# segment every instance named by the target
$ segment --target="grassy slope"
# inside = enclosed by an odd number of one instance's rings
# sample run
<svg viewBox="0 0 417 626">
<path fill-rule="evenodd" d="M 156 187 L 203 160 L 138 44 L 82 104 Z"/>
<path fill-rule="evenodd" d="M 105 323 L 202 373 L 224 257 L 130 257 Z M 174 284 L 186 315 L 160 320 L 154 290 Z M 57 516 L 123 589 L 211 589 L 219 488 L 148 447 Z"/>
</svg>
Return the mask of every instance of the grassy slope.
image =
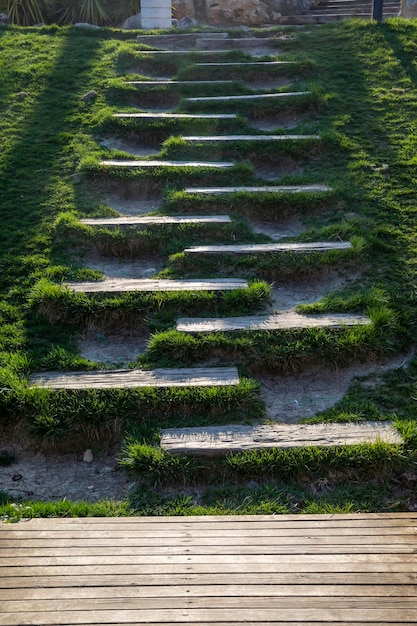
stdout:
<svg viewBox="0 0 417 626">
<path fill-rule="evenodd" d="M 17 406 L 8 402 L 7 388 L 20 386 L 26 372 L 43 367 L 79 367 L 86 366 L 76 354 L 71 330 L 47 323 L 27 307 L 29 290 L 40 277 L 82 276 L 82 271 L 72 266 L 64 248 L 53 246 L 53 222 L 60 213 L 75 210 L 87 215 L 95 212 L 98 204 L 79 177 L 80 162 L 96 159 L 102 153 L 93 135 L 108 118 L 105 89 L 121 71 L 120 60 L 128 57 L 133 43 L 114 38 L 114 33 L 48 29 L 41 30 L 8 28 L 0 30 L 1 124 L 2 150 L 0 156 L 1 181 L 0 210 L 3 225 L 0 231 L 0 380 L 3 391 L 0 400 L 0 418 L 5 426 L 19 414 Z M 359 21 L 310 29 L 308 34 L 296 32 L 296 41 L 286 46 L 294 58 L 310 59 L 316 68 L 308 79 L 317 84 L 326 103 L 301 129 L 305 132 L 328 132 L 339 149 L 309 160 L 303 180 L 336 185 L 343 211 L 312 219 L 312 234 L 317 235 L 330 228 L 335 234 L 344 229 L 365 239 L 364 273 L 354 292 L 372 287 L 396 314 L 398 331 L 391 350 L 412 348 L 415 334 L 416 274 L 415 114 L 417 99 L 416 24 L 395 20 L 379 26 Z M 196 506 L 192 496 L 180 496 L 172 502 L 151 492 L 129 503 L 73 509 L 74 514 L 125 514 L 130 511 L 171 513 L 212 511 L 265 512 L 348 510 L 378 510 L 413 503 L 413 453 L 404 466 L 387 473 L 396 480 L 380 482 L 368 473 L 356 476 L 359 486 L 340 487 L 337 472 L 326 471 L 311 478 L 297 475 L 297 482 L 260 482 L 259 486 L 233 488 L 213 486 Z M 320 418 L 336 420 L 345 415 L 386 417 L 394 414 L 405 421 L 410 450 L 415 446 L 416 392 L 416 364 L 413 360 L 407 370 L 391 373 L 371 386 L 357 383 L 337 407 Z M 82 98 L 89 90 L 97 91 L 96 101 Z M 339 309 L 352 294 L 342 294 Z M 68 503 L 59 509 L 66 513 L 72 507 Z"/>
</svg>

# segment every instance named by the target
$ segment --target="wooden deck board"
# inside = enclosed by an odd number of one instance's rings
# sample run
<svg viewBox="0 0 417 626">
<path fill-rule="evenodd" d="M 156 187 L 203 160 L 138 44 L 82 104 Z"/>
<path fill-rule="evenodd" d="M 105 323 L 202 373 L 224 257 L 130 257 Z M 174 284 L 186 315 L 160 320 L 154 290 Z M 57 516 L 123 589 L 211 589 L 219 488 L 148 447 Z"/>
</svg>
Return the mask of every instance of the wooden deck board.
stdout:
<svg viewBox="0 0 417 626">
<path fill-rule="evenodd" d="M 193 624 L 207 626 L 284 624 L 288 626 L 322 626 L 329 623 L 345 626 L 417 625 L 417 563 L 415 558 L 417 514 L 388 514 L 317 516 L 242 516 L 175 518 L 98 518 L 22 520 L 14 524 L 0 523 L 0 625 L 5 626 L 32 626 L 111 624 L 153 624 Z M 159 545 L 149 545 L 149 552 L 142 555 L 141 546 L 152 538 L 159 539 Z M 85 544 L 82 552 L 75 555 L 71 545 L 81 541 Z M 321 548 L 319 553 L 305 553 L 306 545 Z M 37 537 L 38 549 L 28 545 L 29 537 Z M 400 552 L 405 544 L 413 551 L 406 554 Z M 68 547 L 58 547 L 67 535 Z M 174 529 L 185 542 L 179 544 Z M 123 539 L 131 543 L 123 551 Z M 293 550 L 291 554 L 286 553 L 289 542 Z M 252 547 L 258 547 L 259 553 L 251 553 Z M 233 538 L 224 534 L 232 529 Z"/>
<path fill-rule="evenodd" d="M 293 311 L 290 311 L 272 315 L 237 317 L 211 319 L 203 318 L 178 318 L 176 328 L 179 332 L 195 333 L 214 332 L 226 332 L 236 330 L 245 330 L 252 331 L 263 330 L 265 331 L 287 329 L 324 328 L 338 328 L 346 326 L 367 325 L 371 323 L 370 318 L 366 316 L 349 314 L 331 314 L 309 315 L 301 315 Z"/>
<path fill-rule="evenodd" d="M 266 626 L 272 623 L 290 626 L 322 626 L 328 623 L 349 626 L 417 625 L 417 513 L 375 514 L 254 516 L 40 519 L 22 520 L 14 524 L 0 522 L 0 626 L 85 626 L 94 624 L 166 626 L 171 623 L 204 626 Z"/>
<path fill-rule="evenodd" d="M 30 377 L 30 384 L 35 387 L 55 389 L 93 389 L 155 387 L 186 387 L 235 385 L 239 384 L 239 376 L 236 367 L 218 368 L 192 368 L 170 369 L 140 370 L 102 370 L 83 372 L 47 372 Z"/>
<path fill-rule="evenodd" d="M 195 279 L 185 280 L 151 279 L 133 279 L 115 278 L 101 281 L 83 282 L 73 282 L 63 283 L 72 291 L 82 293 L 121 293 L 133 291 L 140 292 L 170 292 L 193 291 L 228 291 L 236 289 L 244 289 L 248 287 L 247 281 L 239 279 L 222 279 L 200 280 Z"/>
<path fill-rule="evenodd" d="M 280 243 L 250 244 L 236 245 L 232 244 L 203 246 L 193 246 L 183 251 L 188 254 L 254 254 L 290 252 L 299 254 L 303 254 L 313 252 L 324 252 L 332 250 L 345 250 L 353 248 L 351 242 L 312 242 L 304 243 L 292 242 L 290 243 Z"/>
<path fill-rule="evenodd" d="M 240 135 L 216 135 L 208 136 L 210 135 L 190 136 L 181 136 L 182 140 L 188 143 L 219 143 L 253 141 L 253 142 L 278 141 L 300 141 L 319 140 L 321 135 L 252 135 L 242 134 Z"/>
</svg>

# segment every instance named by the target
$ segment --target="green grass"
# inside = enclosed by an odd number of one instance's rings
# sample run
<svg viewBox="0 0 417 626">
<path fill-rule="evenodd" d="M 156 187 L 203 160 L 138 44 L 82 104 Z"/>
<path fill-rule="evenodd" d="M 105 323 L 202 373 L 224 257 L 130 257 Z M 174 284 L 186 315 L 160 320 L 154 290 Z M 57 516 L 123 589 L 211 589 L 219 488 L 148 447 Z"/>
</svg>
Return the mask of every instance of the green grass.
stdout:
<svg viewBox="0 0 417 626">
<path fill-rule="evenodd" d="M 255 455 L 233 460 L 236 484 L 223 473 L 202 496 L 145 491 L 122 503 L 91 505 L 14 503 L 4 494 L 0 513 L 12 517 L 27 507 L 36 515 L 193 514 L 200 512 L 314 512 L 407 509 L 415 494 L 403 476 L 415 473 L 417 372 L 413 352 L 416 330 L 417 228 L 415 109 L 417 104 L 417 26 L 413 21 L 389 20 L 382 24 L 356 20 L 293 31 L 294 39 L 285 43 L 286 58 L 302 62 L 295 85 L 311 89 L 313 95 L 290 102 L 241 104 L 233 110 L 241 116 L 230 128 L 247 132 L 251 121 L 274 116 L 283 122 L 294 112 L 296 132 L 316 133 L 331 139 L 322 150 L 285 155 L 303 168 L 280 178 L 282 184 L 326 183 L 335 189 L 331 194 L 259 195 L 238 194 L 222 197 L 184 196 L 184 186 L 257 184 L 263 181 L 251 164 L 252 151 L 228 173 L 189 168 L 151 172 L 109 169 L 99 166 L 100 159 L 126 154 L 105 149 L 99 144 L 110 129 L 127 140 L 141 136 L 134 124 L 110 117 L 117 109 L 131 110 L 129 99 L 138 93 L 123 86 L 120 77 L 129 70 L 131 78 L 157 74 L 186 79 L 195 77 L 194 61 L 212 60 L 212 54 L 145 58 L 130 36 L 109 30 L 82 32 L 72 28 L 45 27 L 37 30 L 2 26 L 0 40 L 1 170 L 0 289 L 0 419 L 5 426 L 24 420 L 36 435 L 51 440 L 83 432 L 88 440 L 122 438 L 138 405 L 147 407 L 136 441 L 154 444 L 161 425 L 214 423 L 258 417 L 264 411 L 254 383 L 247 383 L 229 396 L 175 395 L 172 412 L 166 417 L 161 400 L 132 393 L 81 395 L 28 390 L 26 383 L 28 372 L 41 369 L 85 369 L 97 367 L 77 354 L 76 341 L 79 326 L 91 321 L 106 325 L 147 323 L 154 332 L 146 362 L 197 362 L 203 344 L 206 357 L 242 364 L 246 372 L 264 356 L 271 367 L 289 370 L 321 354 L 337 366 L 353 355 L 364 361 L 400 353 L 412 355 L 402 368 L 356 381 L 337 405 L 314 419 L 338 421 L 393 418 L 406 439 L 406 447 L 334 451 L 290 458 Z M 247 297 L 192 296 L 97 298 L 71 295 L 58 284 L 63 280 L 97 279 L 101 274 L 71 262 L 65 232 L 58 227 L 61 214 L 87 216 L 111 213 L 100 195 L 108 189 L 132 197 L 163 196 L 163 212 L 226 213 L 278 223 L 292 216 L 300 216 L 308 228 L 300 240 L 333 240 L 348 238 L 361 242 L 360 252 L 346 267 L 358 276 L 351 285 L 305 309 L 311 311 L 370 311 L 379 321 L 368 330 L 284 334 L 248 341 L 243 335 L 184 339 L 171 330 L 176 315 L 229 315 L 253 312 L 266 304 L 268 288 L 252 286 Z M 178 123 L 166 122 L 144 128 L 144 142 L 165 143 L 166 154 L 184 156 L 182 141 L 169 138 L 187 131 Z M 160 243 L 161 254 L 179 253 L 183 246 L 212 240 L 213 232 L 189 229 L 175 241 L 168 229 Z M 278 280 L 288 267 L 252 259 L 230 267 L 235 273 Z M 84 231 L 73 234 L 76 246 L 96 246 L 98 238 L 111 253 L 124 247 L 125 234 Z M 184 258 L 176 257 L 164 272 L 205 272 L 204 267 L 183 268 Z M 288 259 L 291 277 L 318 270 Z M 191 132 L 228 132 L 228 125 L 196 126 Z M 174 94 L 181 110 L 202 110 L 201 105 L 186 105 L 178 99 L 185 92 Z M 224 60 L 247 60 L 241 50 L 224 54 Z M 256 469 L 259 485 L 250 489 L 245 483 Z M 142 246 L 154 246 L 154 233 L 145 233 Z M 87 413 L 95 415 L 98 407 L 104 418 L 86 422 Z M 277 469 L 272 477 L 264 470 L 270 461 Z M 245 242 L 248 232 L 239 225 L 238 238 Z M 296 464 L 301 473 L 283 472 Z M 116 419 L 127 406 L 126 421 Z M 346 475 L 357 482 L 347 487 Z M 340 470 L 351 471 L 338 481 Z M 204 109 L 216 111 L 218 104 Z M 135 257 L 142 244 L 136 243 Z"/>
</svg>

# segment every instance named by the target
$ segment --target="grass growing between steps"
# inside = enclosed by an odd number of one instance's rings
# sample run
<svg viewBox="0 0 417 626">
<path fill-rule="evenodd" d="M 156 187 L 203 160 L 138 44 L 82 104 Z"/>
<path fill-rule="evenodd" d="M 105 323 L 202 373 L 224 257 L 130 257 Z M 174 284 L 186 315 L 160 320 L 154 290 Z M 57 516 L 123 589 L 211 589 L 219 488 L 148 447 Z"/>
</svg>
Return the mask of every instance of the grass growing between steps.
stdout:
<svg viewBox="0 0 417 626">
<path fill-rule="evenodd" d="M 103 255 L 121 258 L 142 258 L 160 255 L 167 256 L 181 251 L 191 242 L 196 243 L 212 244 L 220 242 L 231 243 L 237 240 L 245 242 L 253 242 L 254 236 L 249 226 L 239 219 L 234 219 L 232 223 L 227 224 L 204 224 L 192 223 L 177 225 L 164 224 L 150 225 L 141 228 L 129 227 L 106 228 L 81 224 L 74 214 L 62 214 L 57 219 L 54 226 L 55 243 L 57 251 L 66 251 L 69 244 L 74 255 L 74 248 L 85 249 L 92 249 Z M 263 241 L 265 237 L 258 238 Z"/>
<path fill-rule="evenodd" d="M 0 420 L 7 425 L 25 419 L 43 438 L 71 431 L 71 406 L 74 411 L 74 426 L 84 433 L 86 414 L 97 406 L 83 397 L 80 407 L 74 398 L 28 391 L 25 383 L 28 372 L 41 367 L 86 368 L 75 351 L 75 325 L 52 324 L 35 314 L 32 305 L 44 305 L 49 312 L 66 291 L 48 281 L 75 275 L 70 263 L 58 257 L 53 238 L 55 219 L 65 211 L 82 216 L 96 213 L 101 199 L 84 183 L 91 178 L 101 190 L 107 186 L 134 194 L 164 191 L 167 209 L 173 212 L 229 211 L 276 222 L 296 213 L 308 218 L 309 236 L 320 239 L 339 232 L 342 219 L 349 220 L 349 237 L 362 237 L 364 259 L 361 276 L 352 288 L 315 307 L 324 310 L 347 310 L 372 286 L 385 293 L 393 314 L 384 330 L 381 346 L 387 338 L 390 350 L 411 351 L 415 344 L 417 255 L 415 156 L 415 113 L 417 101 L 417 25 L 411 21 L 390 20 L 381 25 L 353 21 L 294 31 L 294 41 L 285 43 L 286 57 L 308 63 L 310 73 L 299 75 L 314 95 L 287 103 L 281 113 L 290 115 L 294 106 L 308 112 L 308 132 L 333 137 L 334 147 L 303 160 L 304 171 L 281 178 L 279 183 L 326 183 L 336 190 L 330 195 L 250 198 L 239 194 L 222 198 L 185 197 L 180 190 L 193 184 L 212 185 L 253 184 L 257 173 L 245 163 L 225 172 L 182 170 L 148 173 L 108 171 L 97 164 L 109 154 L 97 143 L 112 112 L 128 107 L 123 91 L 107 92 L 127 69 L 150 75 L 185 76 L 195 61 L 211 60 L 213 55 L 156 55 L 151 59 L 139 54 L 137 44 L 109 30 L 87 32 L 53 27 L 37 29 L 1 28 L 0 49 L 2 146 L 0 164 L 2 182 L 0 244 Z M 333 461 L 325 456 L 312 484 L 295 474 L 272 477 L 259 473 L 258 486 L 247 487 L 259 461 L 242 460 L 241 487 L 223 485 L 223 478 L 201 497 L 145 492 L 119 505 L 110 504 L 77 506 L 71 504 L 32 506 L 41 514 L 92 514 L 230 512 L 304 512 L 401 509 L 412 506 L 415 473 L 417 372 L 415 358 L 408 366 L 385 375 L 355 382 L 339 405 L 317 418 L 336 421 L 347 416 L 395 418 L 406 439 L 406 448 L 381 449 L 377 462 L 369 449 L 345 459 L 355 485 L 346 486 L 346 475 L 338 482 L 339 469 L 330 471 Z M 127 398 L 112 396 L 112 400 L 99 398 L 99 405 L 109 411 L 108 419 L 94 421 L 89 437 L 111 437 L 126 427 L 112 418 L 121 414 Z M 65 306 L 85 321 L 102 308 L 103 301 L 63 297 Z M 279 112 L 275 103 L 243 104 L 233 111 L 253 119 L 270 118 Z M 237 314 L 240 305 L 230 302 L 219 310 L 202 297 L 195 314 Z M 207 407 L 194 413 L 202 421 L 208 413 L 216 420 L 230 417 L 231 406 L 225 399 L 224 410 L 206 399 Z M 373 358 L 378 347 L 366 335 L 356 338 L 365 358 Z M 180 401 L 176 418 L 193 413 L 198 397 Z M 166 315 L 190 313 L 175 298 L 166 305 Z M 134 303 L 148 315 L 160 307 L 155 303 Z M 242 51 L 231 51 L 222 58 L 229 60 L 249 59 Z M 76 277 L 97 277 L 88 269 L 81 268 Z M 12 510 L 5 494 L 1 511 Z M 120 302 L 123 315 L 134 302 Z M 43 294 L 36 287 L 41 276 L 45 278 Z M 148 426 L 149 442 L 159 429 Z M 239 414 L 239 400 L 235 398 L 232 410 Z M 202 104 L 182 107 L 203 111 Z"/>
</svg>

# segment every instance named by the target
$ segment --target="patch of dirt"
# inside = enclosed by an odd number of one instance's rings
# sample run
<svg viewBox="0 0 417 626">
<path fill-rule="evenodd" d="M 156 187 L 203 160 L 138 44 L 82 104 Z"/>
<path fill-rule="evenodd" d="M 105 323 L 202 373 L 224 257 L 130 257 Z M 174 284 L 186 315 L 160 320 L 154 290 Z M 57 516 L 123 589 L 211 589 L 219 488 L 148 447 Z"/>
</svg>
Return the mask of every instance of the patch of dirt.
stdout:
<svg viewBox="0 0 417 626">
<path fill-rule="evenodd" d="M 274 181 L 285 175 L 302 175 L 304 170 L 301 166 L 291 159 L 287 159 L 284 161 L 276 163 L 272 163 L 258 162 L 254 159 L 252 162 L 256 170 L 257 175 L 265 180 Z"/>
<path fill-rule="evenodd" d="M 117 459 L 118 451 L 115 449 L 110 452 L 102 453 L 93 451 L 93 459 L 91 463 L 83 462 L 83 454 L 68 453 L 58 454 L 44 454 L 35 447 L 32 441 L 21 435 L 12 438 L 2 433 L 1 440 L 2 449 L 6 449 L 16 454 L 16 460 L 12 465 L 5 467 L 0 467 L 0 488 L 13 496 L 36 501 L 56 501 L 60 500 L 97 502 L 104 499 L 115 500 L 123 499 L 129 488 L 129 479 L 124 471 L 118 466 Z"/>
<path fill-rule="evenodd" d="M 160 148 L 153 148 L 148 145 L 139 145 L 139 144 L 117 138 L 110 138 L 100 139 L 100 145 L 105 148 L 111 150 L 116 150 L 125 152 L 133 156 L 147 156 L 159 154 Z"/>
<path fill-rule="evenodd" d="M 313 303 L 321 299 L 326 295 L 338 290 L 357 280 L 359 274 L 352 274 L 348 276 L 342 276 L 338 271 L 330 272 L 323 276 L 315 277 L 313 282 L 305 280 L 295 283 L 279 285 L 278 283 L 274 283 L 271 296 L 273 310 L 287 310 L 292 308 L 299 304 L 304 304 Z"/>
<path fill-rule="evenodd" d="M 147 259 L 142 259 L 135 261 L 129 261 L 92 254 L 83 256 L 83 261 L 84 265 L 92 269 L 100 271 L 108 278 L 152 278 L 164 267 L 164 263 L 159 258 Z"/>
<path fill-rule="evenodd" d="M 319 412 L 329 409 L 342 399 L 353 379 L 371 374 L 381 373 L 403 367 L 410 359 L 412 355 L 402 355 L 385 363 L 378 363 L 356 364 L 350 367 L 340 370 L 325 369 L 321 366 L 319 370 L 313 369 L 301 373 L 294 377 L 265 376 L 259 379 L 261 396 L 266 404 L 267 418 L 276 422 L 287 423 L 295 423 L 302 418 L 311 418 Z"/>
<path fill-rule="evenodd" d="M 290 129 L 295 128 L 301 124 L 308 117 L 308 113 L 295 113 L 290 111 L 275 114 L 270 117 L 264 117 L 250 120 L 250 123 L 252 127 L 260 130 L 267 131 L 278 129 Z"/>
<path fill-rule="evenodd" d="M 255 233 L 263 234 L 268 236 L 272 239 L 277 241 L 286 237 L 294 237 L 300 234 L 305 228 L 300 219 L 296 218 L 290 218 L 285 221 L 285 225 L 281 225 L 277 226 L 277 224 L 272 222 L 261 222 L 249 221 L 249 225 Z"/>
<path fill-rule="evenodd" d="M 142 334 L 128 333 L 119 334 L 115 335 L 106 333 L 90 327 L 82 336 L 78 343 L 79 352 L 81 356 L 94 362 L 100 363 L 104 366 L 111 366 L 116 369 L 121 368 L 125 368 L 141 354 L 145 352 L 147 344 L 148 338 Z"/>
<path fill-rule="evenodd" d="M 116 194 L 108 194 L 103 198 L 103 202 L 111 207 L 122 215 L 144 215 L 153 211 L 159 210 L 162 202 L 162 197 L 124 198 L 115 193 Z"/>
</svg>

